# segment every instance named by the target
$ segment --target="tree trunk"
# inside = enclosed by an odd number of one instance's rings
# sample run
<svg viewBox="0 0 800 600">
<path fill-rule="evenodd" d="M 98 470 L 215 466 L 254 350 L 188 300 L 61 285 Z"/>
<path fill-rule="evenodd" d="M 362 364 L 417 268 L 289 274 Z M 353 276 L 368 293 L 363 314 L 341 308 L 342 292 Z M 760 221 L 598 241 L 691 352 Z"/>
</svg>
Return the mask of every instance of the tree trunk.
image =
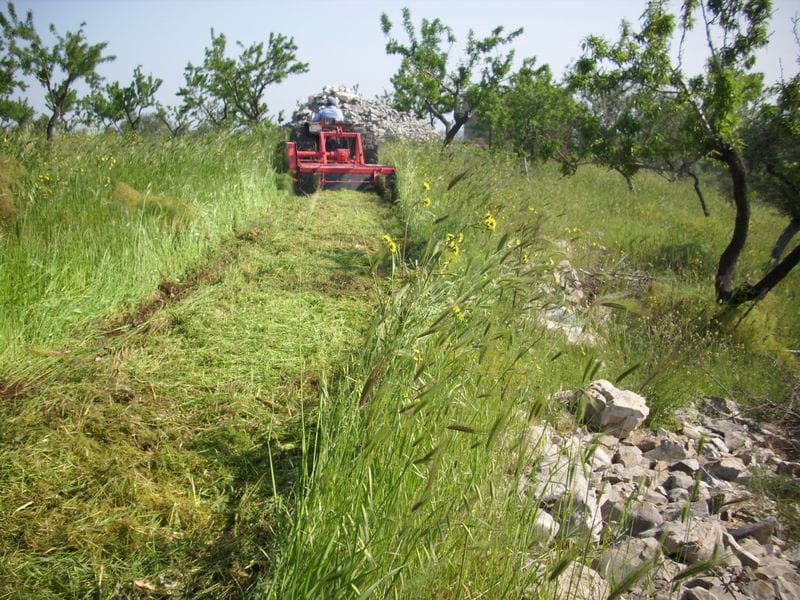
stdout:
<svg viewBox="0 0 800 600">
<path fill-rule="evenodd" d="M 733 277 L 738 259 L 746 243 L 749 230 L 750 208 L 748 195 L 746 171 L 743 160 L 737 151 L 726 144 L 720 150 L 720 160 L 727 165 L 733 186 L 733 198 L 736 209 L 736 214 L 734 228 L 731 240 L 721 255 L 715 280 L 716 301 L 721 304 L 729 304 L 733 296 Z"/>
<path fill-rule="evenodd" d="M 469 119 L 471 115 L 470 113 L 466 113 L 459 115 L 454 115 L 455 117 L 452 127 L 447 128 L 445 135 L 444 143 L 444 147 L 448 146 L 452 141 L 455 137 L 458 132 L 461 128 Z"/>
<path fill-rule="evenodd" d="M 55 135 L 55 131 L 57 124 L 61 117 L 61 107 L 57 105 L 53 108 L 53 113 L 50 118 L 48 122 L 47 129 L 47 140 L 52 141 Z"/>
<path fill-rule="evenodd" d="M 800 230 L 800 217 L 794 217 L 789 223 L 778 238 L 771 253 L 771 262 L 774 264 L 780 260 L 781 256 L 791 240 Z"/>
<path fill-rule="evenodd" d="M 753 300 L 757 300 L 765 295 L 776 285 L 786 277 L 789 273 L 800 261 L 800 245 L 798 245 L 778 264 L 765 275 L 759 282 L 754 285 L 745 285 L 735 290 L 731 296 L 727 301 L 727 304 L 734 306 Z"/>
</svg>

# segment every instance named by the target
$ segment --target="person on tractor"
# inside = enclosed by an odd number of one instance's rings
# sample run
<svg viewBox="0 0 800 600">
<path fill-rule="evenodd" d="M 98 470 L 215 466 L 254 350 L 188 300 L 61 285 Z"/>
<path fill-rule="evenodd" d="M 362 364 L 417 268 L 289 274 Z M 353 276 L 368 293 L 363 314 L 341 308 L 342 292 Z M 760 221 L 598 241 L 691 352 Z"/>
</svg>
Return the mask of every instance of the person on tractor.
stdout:
<svg viewBox="0 0 800 600">
<path fill-rule="evenodd" d="M 337 102 L 335 98 L 329 98 L 326 103 L 325 107 L 315 114 L 312 121 L 317 122 L 323 119 L 330 119 L 339 122 L 344 121 L 344 116 L 342 112 L 338 107 Z"/>
</svg>

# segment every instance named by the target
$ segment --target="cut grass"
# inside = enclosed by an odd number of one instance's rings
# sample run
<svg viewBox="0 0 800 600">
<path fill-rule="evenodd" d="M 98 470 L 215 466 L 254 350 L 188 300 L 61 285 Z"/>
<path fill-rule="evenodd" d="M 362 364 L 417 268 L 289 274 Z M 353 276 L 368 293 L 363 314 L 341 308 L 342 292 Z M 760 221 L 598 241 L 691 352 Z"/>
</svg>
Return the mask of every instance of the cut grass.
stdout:
<svg viewBox="0 0 800 600">
<path fill-rule="evenodd" d="M 135 597 L 161 594 L 176 584 L 189 597 L 242 597 L 270 564 L 269 553 L 277 517 L 286 507 L 286 495 L 300 463 L 304 422 L 333 364 L 344 360 L 370 314 L 368 257 L 392 223 L 389 213 L 373 196 L 354 193 L 325 194 L 307 198 L 287 197 L 270 209 L 268 218 L 242 231 L 237 241 L 228 245 L 205 283 L 186 293 L 180 301 L 165 305 L 129 331 L 65 350 L 47 381 L 0 405 L 4 457 L 0 474 L 0 597 L 77 598 L 91 593 L 104 597 Z"/>
</svg>

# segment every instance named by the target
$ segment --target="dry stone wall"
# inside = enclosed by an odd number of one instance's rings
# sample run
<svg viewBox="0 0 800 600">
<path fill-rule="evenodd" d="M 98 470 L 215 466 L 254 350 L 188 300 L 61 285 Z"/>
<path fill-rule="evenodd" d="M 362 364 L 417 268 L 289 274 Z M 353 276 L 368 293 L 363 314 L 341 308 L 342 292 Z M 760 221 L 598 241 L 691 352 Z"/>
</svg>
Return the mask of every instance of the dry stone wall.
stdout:
<svg viewBox="0 0 800 600">
<path fill-rule="evenodd" d="M 442 136 L 426 121 L 421 120 L 408 113 L 395 110 L 380 102 L 364 99 L 353 90 L 343 85 L 327 85 L 320 92 L 309 97 L 306 103 L 297 108 L 293 114 L 289 126 L 299 126 L 311 119 L 315 113 L 325 106 L 328 100 L 335 100 L 344 115 L 347 122 L 361 124 L 379 140 L 401 139 L 422 140 L 436 140 Z"/>
</svg>

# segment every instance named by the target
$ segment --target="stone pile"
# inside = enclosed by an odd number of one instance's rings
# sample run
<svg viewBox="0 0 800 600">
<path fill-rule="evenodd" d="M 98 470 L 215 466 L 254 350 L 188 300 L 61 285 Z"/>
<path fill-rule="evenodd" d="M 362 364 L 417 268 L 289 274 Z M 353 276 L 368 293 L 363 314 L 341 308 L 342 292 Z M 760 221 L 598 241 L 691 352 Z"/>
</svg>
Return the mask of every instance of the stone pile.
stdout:
<svg viewBox="0 0 800 600">
<path fill-rule="evenodd" d="M 307 102 L 296 109 L 291 118 L 290 126 L 299 126 L 311 119 L 315 113 L 325 106 L 329 99 L 335 100 L 342 111 L 347 122 L 362 125 L 380 141 L 392 139 L 434 140 L 440 137 L 439 133 L 427 122 L 407 113 L 401 112 L 379 102 L 364 99 L 351 89 L 342 85 L 326 85 L 319 94 L 310 96 Z"/>
<path fill-rule="evenodd" d="M 649 573 L 624 596 L 630 599 L 727 600 L 741 599 L 784 600 L 800 598 L 800 549 L 786 542 L 769 500 L 755 497 L 747 485 L 756 469 L 799 477 L 800 464 L 782 459 L 771 447 L 780 448 L 786 441 L 768 427 L 743 416 L 734 402 L 717 398 L 704 399 L 701 409 L 685 417 L 678 433 L 661 430 L 654 432 L 638 428 L 649 412 L 644 399 L 633 392 L 619 390 L 607 381 L 596 381 L 586 391 L 558 394 L 558 401 L 585 402 L 587 423 L 595 432 L 583 428 L 570 435 L 558 435 L 550 426 L 537 426 L 530 430 L 530 440 L 537 458 L 520 484 L 520 492 L 539 507 L 533 526 L 543 540 L 558 545 L 573 532 L 582 532 L 600 543 L 593 560 L 572 564 L 569 572 L 576 576 L 563 585 L 577 585 L 580 595 L 556 594 L 560 598 L 602 599 L 641 565 Z M 676 578 L 682 572 L 707 560 L 716 564 L 716 568 Z"/>
</svg>

